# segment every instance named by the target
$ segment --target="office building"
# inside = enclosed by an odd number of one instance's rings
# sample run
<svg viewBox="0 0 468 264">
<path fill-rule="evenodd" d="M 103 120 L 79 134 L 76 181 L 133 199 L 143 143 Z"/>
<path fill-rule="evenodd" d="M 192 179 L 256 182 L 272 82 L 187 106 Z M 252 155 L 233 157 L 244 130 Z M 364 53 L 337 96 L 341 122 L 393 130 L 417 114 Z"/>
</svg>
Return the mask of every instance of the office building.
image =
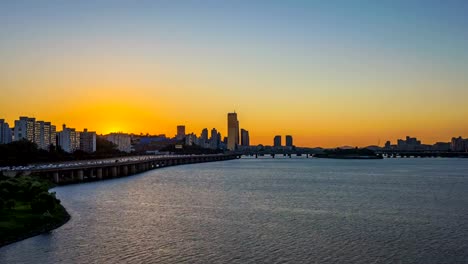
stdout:
<svg viewBox="0 0 468 264">
<path fill-rule="evenodd" d="M 177 140 L 181 140 L 185 138 L 186 134 L 185 129 L 185 125 L 178 125 L 177 128 L 177 133 L 176 138 Z"/>
<path fill-rule="evenodd" d="M 214 127 L 211 131 L 211 135 L 209 141 L 209 145 L 211 149 L 217 149 L 219 147 L 220 141 L 220 135 Z"/>
<path fill-rule="evenodd" d="M 290 135 L 286 135 L 285 137 L 285 141 L 286 147 L 293 147 L 293 137 Z"/>
<path fill-rule="evenodd" d="M 241 145 L 244 146 L 250 146 L 249 133 L 247 130 L 243 129 L 241 129 Z"/>
<path fill-rule="evenodd" d="M 200 145 L 200 146 L 205 147 L 205 146 L 208 142 L 208 129 L 206 128 L 204 128 L 201 133 L 199 141 Z"/>
<path fill-rule="evenodd" d="M 83 151 L 88 153 L 92 153 L 96 151 L 96 132 L 90 132 L 86 129 L 84 129 L 84 131 L 80 133 L 80 147 L 79 149 Z"/>
<path fill-rule="evenodd" d="M 6 123 L 4 119 L 0 119 L 0 144 L 7 144 L 12 142 L 12 131 L 10 128 L 8 123 Z"/>
<path fill-rule="evenodd" d="M 239 143 L 239 122 L 237 119 L 237 113 L 233 112 L 235 113 L 228 113 L 228 127 L 227 146 L 228 150 L 236 150 L 237 147 Z"/>
<path fill-rule="evenodd" d="M 280 135 L 278 135 L 274 137 L 274 147 L 281 147 L 282 142 L 281 142 L 282 140 Z"/>
<path fill-rule="evenodd" d="M 78 132 L 73 128 L 67 128 L 65 124 L 63 124 L 62 129 L 62 131 L 58 132 L 57 135 L 57 144 L 66 152 L 71 153 L 79 149 L 80 147 L 80 133 Z"/>
<path fill-rule="evenodd" d="M 131 139 L 130 135 L 122 133 L 112 133 L 108 135 L 107 134 L 106 139 L 116 145 L 119 151 L 127 152 L 131 152 L 132 148 L 131 143 Z"/>
</svg>

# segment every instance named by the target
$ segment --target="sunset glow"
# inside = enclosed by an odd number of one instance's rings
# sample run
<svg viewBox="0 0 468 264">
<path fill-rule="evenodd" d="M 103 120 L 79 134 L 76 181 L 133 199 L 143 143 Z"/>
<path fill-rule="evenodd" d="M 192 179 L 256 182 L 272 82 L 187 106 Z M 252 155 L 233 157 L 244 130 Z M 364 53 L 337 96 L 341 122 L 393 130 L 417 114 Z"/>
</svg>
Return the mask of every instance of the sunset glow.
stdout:
<svg viewBox="0 0 468 264">
<path fill-rule="evenodd" d="M 0 4 L 0 88 L 0 115 L 12 124 L 21 114 L 79 129 L 87 128 L 100 133 L 123 132 L 175 135 L 176 124 L 185 124 L 188 131 L 199 134 L 202 129 L 216 127 L 225 136 L 227 131 L 225 114 L 234 110 L 238 113 L 241 127 L 249 130 L 252 144 L 272 144 L 273 135 L 293 134 L 296 145 L 305 146 L 376 145 L 408 135 L 416 136 L 425 142 L 449 141 L 452 136 L 468 136 L 468 56 L 467 5 L 463 2 L 440 3 L 436 1 L 392 1 L 378 6 L 371 4 L 362 9 L 355 6 L 297 2 L 288 6 L 276 1 L 255 4 L 245 1 L 228 4 L 169 1 L 157 4 L 152 1 L 124 2 L 110 7 L 103 2 L 85 1 L 70 2 L 52 1 L 8 1 Z"/>
</svg>

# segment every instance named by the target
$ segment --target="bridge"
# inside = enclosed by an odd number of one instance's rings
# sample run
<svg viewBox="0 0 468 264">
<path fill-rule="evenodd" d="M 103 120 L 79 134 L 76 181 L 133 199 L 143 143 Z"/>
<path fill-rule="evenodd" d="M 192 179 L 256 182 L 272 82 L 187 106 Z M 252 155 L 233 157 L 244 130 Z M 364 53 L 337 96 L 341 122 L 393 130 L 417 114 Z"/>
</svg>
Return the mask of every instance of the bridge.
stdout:
<svg viewBox="0 0 468 264">
<path fill-rule="evenodd" d="M 397 150 L 386 150 L 381 150 L 375 152 L 378 154 L 380 154 L 387 158 L 398 158 L 396 157 L 405 158 L 430 158 L 434 157 L 455 158 L 468 158 L 468 152 L 459 152 L 437 151 L 419 151 Z"/>
<path fill-rule="evenodd" d="M 122 157 L 114 159 L 97 160 L 68 162 L 48 164 L 35 165 L 20 167 L 14 167 L 0 168 L 0 173 L 5 176 L 34 175 L 44 179 L 48 179 L 59 185 L 115 178 L 127 176 L 159 168 L 178 165 L 229 160 L 237 159 L 241 156 L 237 154 L 214 154 L 212 155 L 183 155 L 161 156 L 144 156 Z"/>
</svg>

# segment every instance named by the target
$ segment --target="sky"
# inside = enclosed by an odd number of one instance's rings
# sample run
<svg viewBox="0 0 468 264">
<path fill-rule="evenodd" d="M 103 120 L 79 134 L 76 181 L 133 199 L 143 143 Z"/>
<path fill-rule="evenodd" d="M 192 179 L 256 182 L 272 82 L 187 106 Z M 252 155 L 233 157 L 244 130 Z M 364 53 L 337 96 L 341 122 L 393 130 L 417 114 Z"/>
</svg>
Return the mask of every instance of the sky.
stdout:
<svg viewBox="0 0 468 264">
<path fill-rule="evenodd" d="M 19 116 L 31 116 L 54 123 L 58 127 L 65 123 L 80 130 L 84 128 L 102 133 L 121 131 L 125 132 L 175 135 L 177 125 L 186 124 L 187 131 L 199 134 L 203 128 L 217 128 L 225 137 L 227 130 L 227 112 L 237 111 L 241 127 L 250 130 L 251 144 L 272 144 L 274 135 L 294 135 L 294 145 L 316 147 L 383 145 L 387 141 L 414 135 L 426 142 L 449 141 L 452 136 L 468 136 L 468 2 L 463 0 L 431 1 L 370 1 L 189 1 L 46 1 L 2 0 L 0 6 L 0 116 L 12 125 Z"/>
</svg>

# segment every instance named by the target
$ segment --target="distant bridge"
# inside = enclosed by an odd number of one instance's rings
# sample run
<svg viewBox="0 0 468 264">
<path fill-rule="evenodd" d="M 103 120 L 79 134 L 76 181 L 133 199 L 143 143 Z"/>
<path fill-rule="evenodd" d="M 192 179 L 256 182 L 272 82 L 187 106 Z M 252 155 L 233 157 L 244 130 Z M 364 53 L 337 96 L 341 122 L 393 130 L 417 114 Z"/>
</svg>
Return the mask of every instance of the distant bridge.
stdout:
<svg viewBox="0 0 468 264">
<path fill-rule="evenodd" d="M 436 151 L 415 151 L 395 150 L 380 150 L 375 153 L 380 154 L 387 158 L 398 158 L 396 157 L 405 158 L 427 158 L 436 157 L 457 158 L 455 157 L 464 158 L 468 158 L 468 152 L 458 152 Z"/>
<path fill-rule="evenodd" d="M 188 155 L 164 156 L 148 158 L 147 156 L 140 156 L 128 158 L 116 158 L 113 162 L 109 159 L 101 160 L 95 160 L 83 162 L 78 161 L 74 162 L 67 162 L 42 165 L 38 165 L 25 167 L 3 168 L 0 173 L 6 176 L 31 175 L 36 175 L 42 178 L 51 180 L 57 184 L 64 184 L 75 183 L 121 177 L 127 176 L 155 169 L 169 166 L 198 163 L 231 160 L 240 158 L 239 154 L 214 154 L 212 155 Z"/>
</svg>

